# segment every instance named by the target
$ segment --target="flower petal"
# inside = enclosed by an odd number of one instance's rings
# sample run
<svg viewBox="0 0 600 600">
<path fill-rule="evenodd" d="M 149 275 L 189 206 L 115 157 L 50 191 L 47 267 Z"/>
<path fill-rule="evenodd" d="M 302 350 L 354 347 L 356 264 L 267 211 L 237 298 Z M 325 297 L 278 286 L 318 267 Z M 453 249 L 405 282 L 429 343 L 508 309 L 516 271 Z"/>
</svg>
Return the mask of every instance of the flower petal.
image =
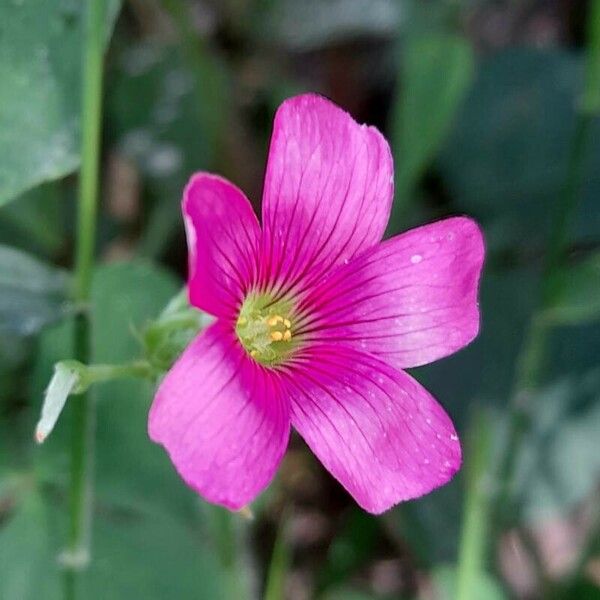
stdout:
<svg viewBox="0 0 600 600">
<path fill-rule="evenodd" d="M 233 317 L 245 293 L 256 280 L 260 229 L 257 218 L 247 198 L 237 187 L 221 177 L 207 173 L 196 173 L 185 188 L 182 207 L 188 242 L 189 262 L 188 289 L 191 304 L 211 314 L 221 317 Z"/>
<path fill-rule="evenodd" d="M 479 328 L 478 285 L 484 257 L 483 239 L 478 226 L 469 218 L 455 217 L 417 228 L 385 242 L 338 270 L 322 285 L 316 289 L 305 299 L 302 309 L 313 317 L 301 327 L 307 339 L 336 341 L 376 355 L 398 368 L 419 366 L 449 355 L 468 344 L 476 337 Z"/>
<path fill-rule="evenodd" d="M 287 375 L 284 381 L 292 402 L 292 423 L 324 465 L 366 511 L 379 514 L 399 502 L 420 496 L 449 481 L 461 465 L 460 445 L 452 423 L 442 408 L 425 389 L 407 374 L 397 370 L 376 358 L 347 348 L 330 345 L 312 348 L 306 362 Z"/>
<path fill-rule="evenodd" d="M 280 395 L 277 381 L 269 372 L 247 356 L 240 346 L 233 332 L 220 321 L 205 330 L 191 343 L 160 385 L 150 411 L 148 428 L 151 439 L 165 447 L 177 470 L 185 482 L 208 501 L 237 510 L 252 501 L 271 480 L 286 448 L 290 428 L 289 403 Z"/>
<path fill-rule="evenodd" d="M 380 241 L 388 221 L 393 193 L 393 163 L 387 142 L 375 128 L 357 124 L 350 115 L 323 97 L 308 94 L 289 99 L 283 103 L 276 114 L 267 167 L 263 200 L 263 283 L 283 290 L 300 288 L 313 283 L 334 265 L 342 263 Z"/>
</svg>

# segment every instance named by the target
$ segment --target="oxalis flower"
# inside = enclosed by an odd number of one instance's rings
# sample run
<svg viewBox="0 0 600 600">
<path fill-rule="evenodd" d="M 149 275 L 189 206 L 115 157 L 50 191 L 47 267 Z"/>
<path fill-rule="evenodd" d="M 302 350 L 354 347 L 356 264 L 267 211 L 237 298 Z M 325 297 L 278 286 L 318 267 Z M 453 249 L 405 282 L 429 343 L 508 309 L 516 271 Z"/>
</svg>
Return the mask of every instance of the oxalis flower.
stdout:
<svg viewBox="0 0 600 600">
<path fill-rule="evenodd" d="M 398 502 L 419 496 L 449 481 L 461 464 L 461 448 L 452 422 L 434 398 L 403 369 L 433 362 L 462 348 L 477 335 L 479 323 L 477 292 L 484 251 L 480 230 L 473 221 L 459 216 L 427 225 L 382 242 L 393 197 L 393 163 L 387 142 L 375 128 L 357 124 L 348 114 L 318 95 L 303 95 L 285 101 L 276 113 L 265 179 L 261 227 L 246 196 L 237 187 L 215 174 L 195 174 L 184 191 L 183 210 L 189 249 L 189 297 L 191 304 L 217 317 L 216 322 L 198 335 L 161 382 L 149 414 L 149 436 L 164 446 L 183 480 L 207 500 L 236 510 L 250 503 L 272 479 L 288 443 L 292 425 L 324 465 L 366 511 L 379 514 Z"/>
</svg>

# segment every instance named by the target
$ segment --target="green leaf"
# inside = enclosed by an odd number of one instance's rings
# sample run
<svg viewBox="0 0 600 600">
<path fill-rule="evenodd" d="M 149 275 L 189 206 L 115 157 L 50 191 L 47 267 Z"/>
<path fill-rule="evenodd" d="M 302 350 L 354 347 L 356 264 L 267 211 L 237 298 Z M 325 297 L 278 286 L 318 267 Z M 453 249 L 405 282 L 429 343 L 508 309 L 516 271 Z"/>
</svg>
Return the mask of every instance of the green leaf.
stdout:
<svg viewBox="0 0 600 600">
<path fill-rule="evenodd" d="M 600 600 L 600 588 L 597 583 L 590 578 L 578 581 L 568 588 L 561 592 L 560 600 Z"/>
<path fill-rule="evenodd" d="M 271 35 L 275 34 L 281 44 L 296 51 L 304 51 L 323 47 L 357 37 L 372 36 L 380 36 L 387 37 L 394 34 L 399 28 L 402 18 L 402 7 L 392 0 L 338 0 L 334 2 L 323 2 L 319 0 L 306 0 L 299 2 L 292 0 L 284 0 L 272 3 L 272 9 L 264 20 L 263 27 L 257 28 L 263 35 Z"/>
<path fill-rule="evenodd" d="M 65 272 L 43 263 L 25 253 L 10 247 L 0 245 L 0 335 L 26 336 L 35 334 L 45 325 L 62 317 L 68 312 L 67 293 L 69 278 Z"/>
<path fill-rule="evenodd" d="M 223 592 L 226 581 L 218 561 L 208 524 L 197 509 L 198 498 L 179 478 L 163 449 L 150 441 L 147 435 L 147 414 L 154 390 L 152 385 L 142 381 L 113 381 L 93 389 L 97 403 L 95 465 L 95 509 L 91 567 L 83 577 L 83 597 L 114 599 L 140 597 L 157 600 L 167 597 L 210 599 L 227 597 Z M 156 317 L 180 287 L 180 282 L 164 270 L 145 262 L 104 265 L 95 271 L 92 289 L 92 361 L 116 363 L 138 357 L 142 349 L 135 335 L 148 320 Z M 64 489 L 68 482 L 70 425 L 68 407 L 46 444 L 37 449 L 36 473 L 56 489 Z M 72 356 L 72 321 L 66 321 L 42 333 L 32 392 L 37 399 L 49 379 L 54 362 Z M 54 543 L 57 554 L 64 542 L 68 504 L 62 502 L 51 519 L 55 522 Z"/>
<path fill-rule="evenodd" d="M 360 590 L 354 589 L 344 586 L 330 591 L 323 596 L 323 600 L 378 600 L 380 597 Z"/>
<path fill-rule="evenodd" d="M 37 491 L 28 491 L 22 495 L 22 502 L 16 506 L 8 517 L 8 521 L 0 530 L 0 597 L 4 600 L 36 600 L 41 597 L 50 600 L 59 599 L 59 589 L 56 577 L 56 562 L 50 550 L 48 524 L 44 501 Z"/>
<path fill-rule="evenodd" d="M 213 167 L 219 144 L 218 136 L 223 134 L 229 96 L 224 76 L 225 70 L 204 48 L 191 55 L 178 46 L 153 43 L 144 43 L 125 48 L 118 56 L 110 80 L 111 95 L 107 99 L 107 117 L 113 125 L 116 147 L 138 168 L 148 184 L 145 188 L 149 196 L 146 201 L 147 220 L 140 252 L 145 256 L 156 256 L 166 247 L 173 231 L 180 223 L 180 199 L 183 188 L 192 172 Z M 188 8 L 177 1 L 176 6 L 182 9 Z"/>
<path fill-rule="evenodd" d="M 149 440 L 147 433 L 147 416 L 154 390 L 150 382 L 135 380 L 113 381 L 97 388 L 98 409 L 97 448 L 98 487 L 114 501 L 125 505 L 146 506 L 150 511 L 158 503 L 171 508 L 188 508 L 195 497 L 177 475 L 164 450 Z M 148 320 L 155 318 L 180 288 L 180 283 L 167 272 L 148 263 L 137 262 L 107 265 L 96 271 L 92 288 L 92 363 L 116 363 L 129 361 L 140 356 L 141 346 L 137 336 Z"/>
<path fill-rule="evenodd" d="M 94 515 L 93 554 L 89 568 L 81 574 L 81 597 L 114 600 L 143 597 L 148 600 L 161 600 L 168 597 L 210 600 L 226 597 L 223 592 L 226 580 L 211 548 L 205 527 L 199 518 L 195 523 L 185 525 L 167 513 L 156 513 L 150 516 L 131 511 L 108 510 L 101 505 Z M 65 504 L 60 507 L 54 506 L 52 496 L 40 494 L 36 489 L 27 489 L 21 495 L 17 504 L 4 527 L 0 529 L 0 597 L 4 600 L 58 600 L 62 573 L 59 566 L 59 557 L 66 530 Z"/>
<path fill-rule="evenodd" d="M 432 574 L 434 585 L 439 595 L 435 596 L 440 600 L 456 600 L 455 592 L 457 580 L 457 574 L 456 567 L 452 565 L 443 565 L 435 568 Z M 506 600 L 506 597 L 499 585 L 490 575 L 482 574 L 478 579 L 474 580 L 474 584 L 471 597 L 475 599 L 496 600 Z"/>
<path fill-rule="evenodd" d="M 43 256 L 55 256 L 65 243 L 64 219 L 67 207 L 61 187 L 55 183 L 38 186 L 18 197 L 16 201 L 5 205 L 0 208 L 0 238 L 4 244 L 15 246 L 26 251 L 33 251 Z"/>
<path fill-rule="evenodd" d="M 600 469 L 600 457 L 598 453 L 598 432 L 600 428 L 600 369 L 594 368 L 584 376 L 563 378 L 547 386 L 536 394 L 531 403 L 532 429 L 524 441 L 524 446 L 520 456 L 517 478 L 517 488 L 525 520 L 533 522 L 563 514 L 585 499 L 598 485 Z"/>
<path fill-rule="evenodd" d="M 318 588 L 324 590 L 340 585 L 369 560 L 381 536 L 381 525 L 376 518 L 359 509 L 353 509 L 347 517 L 341 526 L 341 530 L 336 536 L 329 547 L 326 559 L 319 571 Z"/>
<path fill-rule="evenodd" d="M 575 128 L 576 112 L 582 87 L 583 64 L 580 55 L 559 50 L 513 49 L 495 54 L 482 63 L 478 76 L 440 156 L 439 165 L 446 184 L 456 201 L 457 208 L 477 217 L 484 225 L 488 247 L 510 249 L 544 244 L 553 204 L 565 181 L 569 149 Z M 600 212 L 596 209 L 600 190 L 600 170 L 594 167 L 600 160 L 600 123 L 598 119 L 592 126 L 590 151 L 586 162 L 581 206 L 572 228 L 578 238 L 597 235 L 600 230 Z"/>
<path fill-rule="evenodd" d="M 188 515 L 196 497 L 178 477 L 164 450 L 149 440 L 147 433 L 147 415 L 155 388 L 150 382 L 132 379 L 109 382 L 96 386 L 92 391 L 97 399 L 96 479 L 99 499 L 109 504 L 151 512 L 165 509 Z M 149 263 L 139 262 L 104 265 L 95 272 L 92 288 L 92 362 L 117 364 L 139 358 L 142 351 L 139 333 L 150 319 L 155 319 L 181 285 L 171 274 Z M 66 321 L 60 326 L 45 331 L 41 338 L 36 366 L 32 379 L 32 394 L 37 419 L 44 390 L 52 375 L 55 363 L 73 356 L 72 343 L 73 336 L 72 321 Z M 68 479 L 69 404 L 40 452 L 43 471 L 60 483 Z"/>
<path fill-rule="evenodd" d="M 578 324 L 600 319 L 600 252 L 596 252 L 580 262 L 559 271 L 554 274 L 560 290 L 552 306 L 547 309 L 543 316 L 556 324 Z"/>
<path fill-rule="evenodd" d="M 162 600 L 166 598 L 194 598 L 200 600 L 210 600 L 224 598 L 225 579 L 214 552 L 212 552 L 206 534 L 197 522 L 195 526 L 185 525 L 164 512 L 154 514 L 150 517 L 128 512 L 104 514 L 98 514 L 95 522 L 93 559 L 88 572 L 84 574 L 83 598 L 101 598 L 105 600 L 121 600 L 125 598 L 143 598 L 147 600 Z"/>
<path fill-rule="evenodd" d="M 460 106 L 464 99 L 472 81 L 474 69 L 474 57 L 470 44 L 462 37 L 438 34 L 427 34 L 408 37 L 403 49 L 400 79 L 401 87 L 394 104 L 392 136 L 397 171 L 396 178 L 396 210 L 406 203 L 413 188 L 449 132 Z"/>
<path fill-rule="evenodd" d="M 76 169 L 79 162 L 79 100 L 83 12 L 86 4 L 72 0 L 28 0 L 24 2 L 3 2 L 0 8 L 0 131 L 0 205 L 42 182 L 60 178 Z M 109 0 L 107 15 L 107 38 L 120 4 L 120 0 Z"/>
</svg>

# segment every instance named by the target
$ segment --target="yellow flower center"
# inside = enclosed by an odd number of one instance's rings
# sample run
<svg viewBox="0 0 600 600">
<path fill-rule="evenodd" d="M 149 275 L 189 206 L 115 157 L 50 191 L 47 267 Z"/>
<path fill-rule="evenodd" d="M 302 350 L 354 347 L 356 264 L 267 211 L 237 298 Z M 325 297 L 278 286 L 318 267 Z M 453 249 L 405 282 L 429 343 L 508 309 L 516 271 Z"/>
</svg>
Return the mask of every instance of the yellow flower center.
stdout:
<svg viewBox="0 0 600 600">
<path fill-rule="evenodd" d="M 244 302 L 240 311 L 235 328 L 237 336 L 248 354 L 258 362 L 271 365 L 280 362 L 290 354 L 296 344 L 293 331 L 293 304 L 289 301 L 284 300 L 272 303 L 268 296 L 259 294 L 250 294 Z"/>
</svg>

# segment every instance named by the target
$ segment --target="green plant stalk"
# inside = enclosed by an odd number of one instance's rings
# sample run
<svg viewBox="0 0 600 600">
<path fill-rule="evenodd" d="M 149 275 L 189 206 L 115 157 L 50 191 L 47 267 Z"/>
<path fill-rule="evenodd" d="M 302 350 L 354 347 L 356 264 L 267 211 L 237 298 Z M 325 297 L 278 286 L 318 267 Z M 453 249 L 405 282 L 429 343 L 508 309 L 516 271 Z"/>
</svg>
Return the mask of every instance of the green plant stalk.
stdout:
<svg viewBox="0 0 600 600">
<path fill-rule="evenodd" d="M 154 379 L 155 374 L 150 363 L 144 360 L 136 360 L 127 363 L 119 364 L 91 364 L 87 365 L 76 361 L 63 361 L 57 364 L 62 365 L 73 371 L 77 374 L 78 380 L 73 392 L 74 395 L 84 393 L 93 385 L 113 380 L 129 378 Z"/>
<path fill-rule="evenodd" d="M 81 137 L 81 162 L 78 203 L 78 219 L 74 281 L 74 300 L 84 306 L 89 302 L 92 275 L 96 232 L 100 147 L 103 53 L 105 26 L 105 0 L 86 0 L 83 39 Z M 86 566 L 89 554 L 92 502 L 92 479 L 95 411 L 92 399 L 89 394 L 83 394 L 72 403 L 72 431 L 69 536 L 65 562 L 66 585 L 65 590 L 67 598 L 74 598 L 76 594 L 76 572 Z M 90 329 L 89 314 L 83 313 L 77 317 L 75 329 L 75 354 L 77 359 L 84 363 L 90 359 Z"/>
<path fill-rule="evenodd" d="M 543 268 L 538 310 L 531 320 L 517 363 L 517 370 L 511 398 L 511 413 L 506 448 L 499 467 L 499 486 L 495 512 L 497 528 L 502 528 L 511 513 L 511 500 L 517 461 L 523 438 L 530 425 L 530 400 L 533 392 L 539 387 L 546 359 L 548 340 L 552 324 L 541 317 L 553 304 L 561 290 L 563 282 L 552 275 L 559 267 L 568 245 L 569 227 L 576 209 L 585 168 L 585 164 L 593 120 L 600 112 L 600 0 L 593 0 L 590 7 L 585 83 L 572 141 L 565 184 L 557 200 Z"/>
<path fill-rule="evenodd" d="M 285 597 L 285 589 L 286 575 L 289 569 L 291 560 L 290 551 L 286 541 L 286 532 L 289 520 L 289 511 L 285 510 L 281 517 L 274 545 L 271 559 L 267 575 L 264 597 L 264 600 L 279 600 Z"/>
<path fill-rule="evenodd" d="M 488 529 L 488 520 L 490 505 L 490 486 L 488 481 L 491 450 L 491 436 L 488 417 L 482 414 L 477 414 L 469 426 L 469 436 L 466 447 L 466 455 L 467 463 L 465 467 L 466 489 L 457 571 L 456 589 L 455 596 L 456 600 L 477 600 L 477 583 L 482 573 Z"/>
<path fill-rule="evenodd" d="M 249 585 L 245 566 L 241 557 L 246 543 L 244 529 L 241 515 L 219 506 L 207 505 L 204 507 L 208 512 L 209 521 L 214 542 L 221 566 L 227 574 L 224 591 L 225 597 L 233 599 L 249 597 Z"/>
</svg>

